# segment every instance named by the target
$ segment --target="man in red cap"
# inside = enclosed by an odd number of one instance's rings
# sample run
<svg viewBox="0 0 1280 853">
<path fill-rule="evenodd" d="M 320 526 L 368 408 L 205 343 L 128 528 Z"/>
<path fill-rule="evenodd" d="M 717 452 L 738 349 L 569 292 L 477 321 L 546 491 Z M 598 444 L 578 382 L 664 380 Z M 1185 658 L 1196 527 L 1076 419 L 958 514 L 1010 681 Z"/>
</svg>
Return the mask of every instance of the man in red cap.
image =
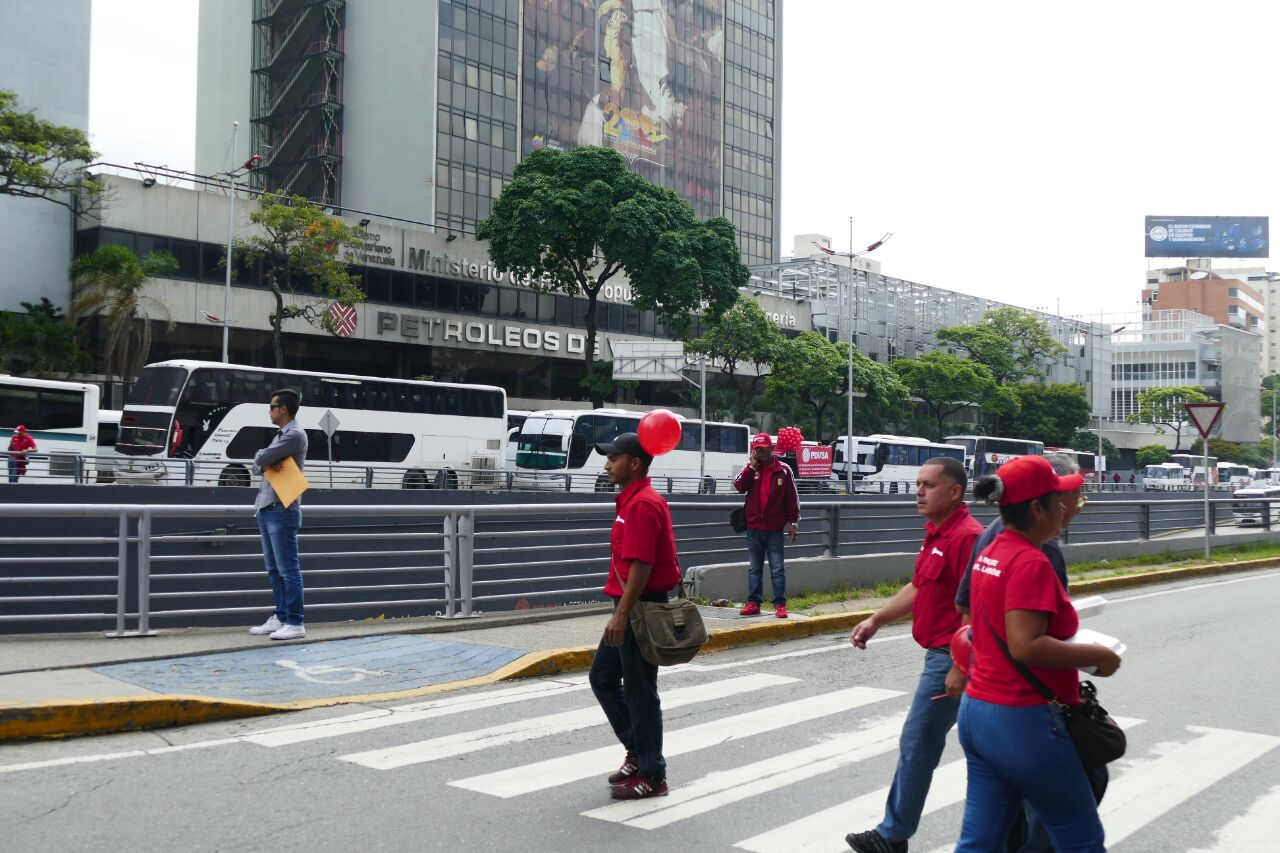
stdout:
<svg viewBox="0 0 1280 853">
<path fill-rule="evenodd" d="M 750 463 L 734 479 L 734 489 L 747 495 L 744 507 L 748 528 L 746 532 L 749 561 L 749 587 L 747 600 L 740 612 L 743 616 L 758 615 L 761 611 L 764 558 L 768 558 L 774 595 L 773 602 L 776 618 L 787 618 L 783 531 L 784 527 L 792 543 L 797 537 L 799 514 L 798 494 L 790 467 L 773 458 L 773 439 L 767 434 L 761 433 L 752 438 Z"/>
<path fill-rule="evenodd" d="M 20 476 L 27 473 L 27 453 L 38 449 L 36 443 L 27 431 L 25 425 L 17 425 L 8 446 L 8 470 L 10 483 L 17 483 Z"/>
</svg>

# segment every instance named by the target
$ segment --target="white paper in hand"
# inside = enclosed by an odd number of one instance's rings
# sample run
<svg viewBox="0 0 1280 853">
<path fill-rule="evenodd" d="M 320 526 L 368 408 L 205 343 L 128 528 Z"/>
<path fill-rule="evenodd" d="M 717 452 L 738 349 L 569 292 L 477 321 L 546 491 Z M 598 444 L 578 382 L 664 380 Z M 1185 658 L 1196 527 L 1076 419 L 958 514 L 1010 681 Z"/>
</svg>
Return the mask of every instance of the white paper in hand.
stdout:
<svg viewBox="0 0 1280 853">
<path fill-rule="evenodd" d="M 1122 657 L 1127 649 L 1126 645 L 1116 638 L 1090 629 L 1083 628 L 1078 630 L 1077 634 L 1065 641 L 1071 643 L 1103 645 Z M 1096 667 L 1089 666 L 1077 668 L 1081 671 L 1091 675 L 1096 673 Z"/>
<path fill-rule="evenodd" d="M 1101 596 L 1090 596 L 1072 601 L 1072 603 L 1081 619 L 1098 615 L 1103 612 L 1108 600 Z"/>
</svg>

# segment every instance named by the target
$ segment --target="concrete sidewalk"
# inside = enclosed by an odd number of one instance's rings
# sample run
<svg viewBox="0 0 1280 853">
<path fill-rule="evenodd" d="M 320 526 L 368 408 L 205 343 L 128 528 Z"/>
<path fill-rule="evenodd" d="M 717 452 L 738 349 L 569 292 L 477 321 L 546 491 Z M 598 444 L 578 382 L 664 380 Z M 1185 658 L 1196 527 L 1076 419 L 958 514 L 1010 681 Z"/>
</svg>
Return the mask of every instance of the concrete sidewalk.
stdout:
<svg viewBox="0 0 1280 853">
<path fill-rule="evenodd" d="M 609 604 L 490 614 L 466 620 L 413 619 L 309 625 L 307 639 L 284 643 L 248 635 L 247 628 L 172 630 L 148 638 L 106 639 L 100 634 L 0 636 L 0 741 L 117 732 L 271 714 L 329 705 L 389 701 L 520 678 L 587 669 L 609 615 Z M 826 605 L 781 621 L 770 614 L 741 618 L 735 608 L 700 607 L 710 635 L 703 653 L 752 644 L 847 631 L 872 613 L 861 601 L 846 607 Z M 1071 584 L 1072 596 L 1257 569 L 1280 564 L 1277 558 L 1154 571 Z"/>
</svg>

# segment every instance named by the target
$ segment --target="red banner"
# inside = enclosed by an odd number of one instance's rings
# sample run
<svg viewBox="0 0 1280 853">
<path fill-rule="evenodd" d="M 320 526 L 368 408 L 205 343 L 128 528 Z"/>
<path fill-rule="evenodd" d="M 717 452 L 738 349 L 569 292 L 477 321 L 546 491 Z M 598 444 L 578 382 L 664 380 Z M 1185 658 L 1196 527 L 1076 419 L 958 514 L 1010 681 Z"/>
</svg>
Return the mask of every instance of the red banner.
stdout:
<svg viewBox="0 0 1280 853">
<path fill-rule="evenodd" d="M 831 446 L 815 446 L 805 445 L 798 449 L 797 462 L 797 468 L 798 476 L 803 478 L 816 477 L 828 477 L 832 472 L 833 450 Z"/>
</svg>

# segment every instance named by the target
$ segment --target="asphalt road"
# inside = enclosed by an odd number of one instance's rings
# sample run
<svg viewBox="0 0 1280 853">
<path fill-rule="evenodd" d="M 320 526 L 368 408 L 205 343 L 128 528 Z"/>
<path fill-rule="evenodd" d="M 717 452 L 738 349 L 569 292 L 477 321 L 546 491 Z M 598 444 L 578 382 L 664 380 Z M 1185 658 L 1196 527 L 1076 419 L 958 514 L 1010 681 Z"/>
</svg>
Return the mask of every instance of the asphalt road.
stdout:
<svg viewBox="0 0 1280 853">
<path fill-rule="evenodd" d="M 671 796 L 642 803 L 611 805 L 602 779 L 622 758 L 581 676 L 563 676 L 445 695 L 421 702 L 321 710 L 280 718 L 70 741 L 16 745 L 0 749 L 0 805 L 7 849 L 22 850 L 444 850 L 842 850 L 844 833 L 876 824 L 895 764 L 897 730 L 923 656 L 903 626 L 884 630 L 867 651 L 854 651 L 840 635 L 711 655 L 662 674 Z M 1085 624 L 1120 638 L 1130 646 L 1117 676 L 1100 681 L 1104 704 L 1130 726 L 1130 753 L 1115 766 L 1103 812 L 1111 849 L 1122 851 L 1280 851 L 1274 820 L 1280 809 L 1280 717 L 1275 710 L 1274 614 L 1280 595 L 1280 571 L 1267 571 L 1114 594 L 1106 611 Z M 952 740 L 912 851 L 945 851 L 956 838 L 963 808 L 964 776 L 961 750 Z"/>
</svg>

